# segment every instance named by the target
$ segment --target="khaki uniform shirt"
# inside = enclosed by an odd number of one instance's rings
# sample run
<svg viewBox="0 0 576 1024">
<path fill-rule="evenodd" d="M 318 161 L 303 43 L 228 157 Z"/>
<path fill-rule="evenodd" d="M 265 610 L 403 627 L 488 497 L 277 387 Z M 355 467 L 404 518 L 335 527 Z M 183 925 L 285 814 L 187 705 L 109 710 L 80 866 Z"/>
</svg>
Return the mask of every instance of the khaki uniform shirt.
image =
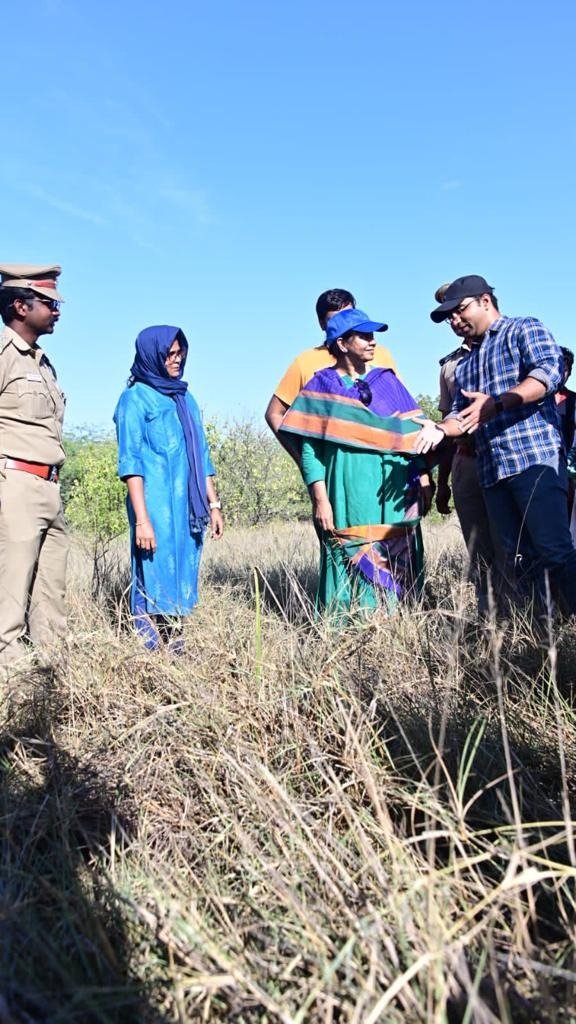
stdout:
<svg viewBox="0 0 576 1024">
<path fill-rule="evenodd" d="M 470 352 L 470 347 L 464 343 L 462 346 L 440 360 L 440 395 L 438 405 L 440 411 L 444 418 L 451 411 L 456 389 L 455 376 L 456 369 L 459 364 Z"/>
<path fill-rule="evenodd" d="M 58 385 L 55 372 L 42 349 L 30 346 L 21 336 L 10 328 L 5 327 L 0 334 L 0 456 L 59 466 L 65 461 L 65 455 L 62 445 L 62 439 L 65 398 Z"/>
<path fill-rule="evenodd" d="M 468 344 L 463 342 L 462 346 L 440 360 L 440 395 L 438 407 L 444 418 L 450 413 L 456 392 L 456 382 L 455 378 L 456 370 L 461 361 L 469 355 L 471 350 Z M 470 455 L 474 455 L 474 438 L 470 435 L 464 435 L 457 441 L 457 451 Z"/>
</svg>

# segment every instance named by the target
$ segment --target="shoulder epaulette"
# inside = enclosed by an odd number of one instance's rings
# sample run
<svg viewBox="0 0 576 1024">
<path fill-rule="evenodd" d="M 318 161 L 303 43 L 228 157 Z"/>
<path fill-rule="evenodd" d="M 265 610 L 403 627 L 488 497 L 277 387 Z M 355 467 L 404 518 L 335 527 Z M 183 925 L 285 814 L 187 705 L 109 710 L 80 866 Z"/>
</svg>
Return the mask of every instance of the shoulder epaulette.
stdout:
<svg viewBox="0 0 576 1024">
<path fill-rule="evenodd" d="M 2 353 L 11 341 L 10 337 L 3 331 L 0 334 L 0 355 Z"/>
<path fill-rule="evenodd" d="M 459 358 L 463 355 L 462 345 L 455 350 L 443 357 L 439 361 L 440 367 L 449 361 Z"/>
</svg>

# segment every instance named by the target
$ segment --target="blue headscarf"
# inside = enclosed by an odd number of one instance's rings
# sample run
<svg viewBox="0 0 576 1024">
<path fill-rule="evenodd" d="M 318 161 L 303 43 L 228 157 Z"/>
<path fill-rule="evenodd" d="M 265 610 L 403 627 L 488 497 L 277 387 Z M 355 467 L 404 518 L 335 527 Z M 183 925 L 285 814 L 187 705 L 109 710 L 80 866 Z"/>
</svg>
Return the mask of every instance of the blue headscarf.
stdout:
<svg viewBox="0 0 576 1024">
<path fill-rule="evenodd" d="M 188 342 L 180 328 L 166 325 L 149 327 L 140 332 L 136 340 L 136 356 L 130 372 L 133 382 L 143 383 L 174 400 L 178 417 L 182 426 L 190 470 L 188 476 L 189 520 L 191 533 L 201 533 L 209 521 L 209 511 L 207 503 L 204 453 L 202 441 L 199 431 L 190 414 L 186 399 L 188 384 L 181 379 L 188 352 Z M 178 379 L 168 376 L 165 361 L 169 350 L 176 337 L 180 341 L 182 357 Z"/>
</svg>

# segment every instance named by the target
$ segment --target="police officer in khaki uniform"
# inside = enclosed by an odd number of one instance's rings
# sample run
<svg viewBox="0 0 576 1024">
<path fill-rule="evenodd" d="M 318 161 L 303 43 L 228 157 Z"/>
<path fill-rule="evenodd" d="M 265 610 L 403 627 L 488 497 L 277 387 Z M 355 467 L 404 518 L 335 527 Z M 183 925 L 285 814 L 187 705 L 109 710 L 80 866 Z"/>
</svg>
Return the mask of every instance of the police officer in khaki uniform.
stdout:
<svg viewBox="0 0 576 1024">
<path fill-rule="evenodd" d="M 5 325 L 0 336 L 0 665 L 10 664 L 24 652 L 19 640 L 27 634 L 34 644 L 43 645 L 63 635 L 66 629 L 65 586 L 68 539 L 63 513 L 58 478 L 65 456 L 62 444 L 63 419 L 65 400 L 57 382 L 55 370 L 37 342 L 44 334 L 52 334 L 58 320 L 61 297 L 55 288 L 60 266 L 1 265 L 0 270 L 0 315 Z"/>
</svg>

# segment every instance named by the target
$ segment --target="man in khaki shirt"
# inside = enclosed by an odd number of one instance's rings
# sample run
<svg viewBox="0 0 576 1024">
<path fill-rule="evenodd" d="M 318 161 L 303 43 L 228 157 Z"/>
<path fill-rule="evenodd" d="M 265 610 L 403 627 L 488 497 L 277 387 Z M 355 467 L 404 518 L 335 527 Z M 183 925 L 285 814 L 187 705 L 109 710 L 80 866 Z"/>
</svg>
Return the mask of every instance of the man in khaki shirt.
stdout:
<svg viewBox="0 0 576 1024">
<path fill-rule="evenodd" d="M 66 631 L 65 586 L 68 539 L 63 513 L 58 478 L 65 456 L 62 444 L 64 397 L 58 385 L 54 369 L 38 343 L 40 336 L 52 333 L 58 320 L 61 297 L 55 288 L 60 266 L 2 265 L 0 269 L 0 315 L 5 325 L 0 335 L 0 665 L 10 664 L 24 653 L 20 640 L 26 636 L 36 645 L 47 644 L 62 636 Z"/>
</svg>

